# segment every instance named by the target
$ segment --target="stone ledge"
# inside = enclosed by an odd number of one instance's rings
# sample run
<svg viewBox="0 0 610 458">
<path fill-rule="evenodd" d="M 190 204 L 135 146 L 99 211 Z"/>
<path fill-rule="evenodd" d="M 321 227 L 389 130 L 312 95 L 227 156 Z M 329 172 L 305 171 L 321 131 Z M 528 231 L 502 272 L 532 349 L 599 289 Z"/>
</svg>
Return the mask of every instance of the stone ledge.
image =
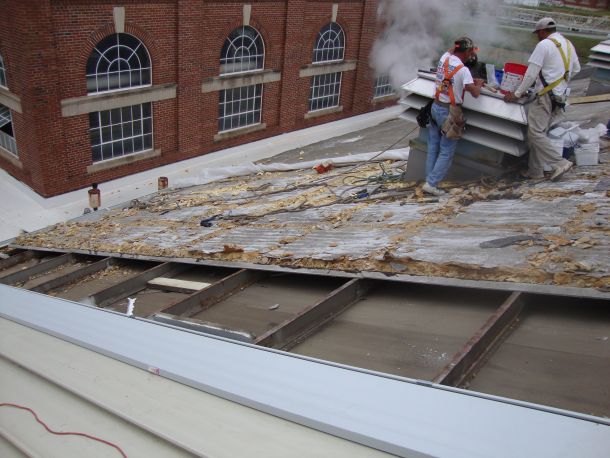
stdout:
<svg viewBox="0 0 610 458">
<path fill-rule="evenodd" d="M 177 86 L 174 82 L 161 85 L 97 94 L 61 100 L 62 117 L 67 117 L 108 110 L 157 101 L 176 98 L 176 92 Z"/>
<path fill-rule="evenodd" d="M 395 93 L 391 94 L 385 95 L 384 96 L 374 97 L 372 101 L 373 104 L 381 103 L 393 100 L 398 100 L 400 97 Z"/>
<path fill-rule="evenodd" d="M 0 158 L 4 159 L 9 162 L 14 166 L 20 169 L 23 169 L 23 165 L 19 158 L 9 151 L 0 146 Z"/>
<path fill-rule="evenodd" d="M 20 97 L 13 93 L 5 87 L 0 86 L 0 104 L 1 104 L 19 113 L 22 113 L 22 109 Z"/>
<path fill-rule="evenodd" d="M 354 59 L 349 61 L 345 61 L 333 63 L 326 63 L 310 64 L 306 66 L 301 68 L 299 72 L 299 77 L 303 78 L 306 77 L 310 77 L 325 74 L 342 72 L 355 70 L 357 67 L 357 63 Z"/>
<path fill-rule="evenodd" d="M 213 140 L 216 142 L 244 135 L 266 129 L 266 123 L 262 123 L 254 125 L 240 128 L 225 132 L 221 132 L 215 135 Z"/>
<path fill-rule="evenodd" d="M 226 75 L 207 78 L 203 81 L 201 91 L 205 93 L 235 88 L 259 84 L 281 81 L 281 72 L 272 70 L 263 70 L 259 72 L 247 74 Z"/>
<path fill-rule="evenodd" d="M 340 106 L 336 106 L 338 107 L 334 107 L 318 110 L 308 112 L 304 115 L 304 119 L 310 119 L 330 114 L 342 112 L 344 107 Z"/>
<path fill-rule="evenodd" d="M 161 149 L 150 149 L 148 150 L 102 161 L 93 163 L 93 164 L 87 167 L 87 173 L 90 174 L 126 165 L 159 156 L 161 155 Z"/>
</svg>

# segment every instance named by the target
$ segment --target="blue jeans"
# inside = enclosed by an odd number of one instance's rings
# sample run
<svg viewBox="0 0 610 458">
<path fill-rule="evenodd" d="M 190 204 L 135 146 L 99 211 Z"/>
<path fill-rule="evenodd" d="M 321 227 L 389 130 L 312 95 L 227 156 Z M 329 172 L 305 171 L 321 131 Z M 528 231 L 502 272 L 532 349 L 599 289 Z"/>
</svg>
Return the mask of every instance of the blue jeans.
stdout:
<svg viewBox="0 0 610 458">
<path fill-rule="evenodd" d="M 454 140 L 448 139 L 442 134 L 440 129 L 449 113 L 449 108 L 433 103 L 431 109 L 431 121 L 428 127 L 428 154 L 426 162 L 426 180 L 429 185 L 436 187 L 446 175 L 452 163 L 453 156 L 454 156 L 458 140 Z"/>
</svg>

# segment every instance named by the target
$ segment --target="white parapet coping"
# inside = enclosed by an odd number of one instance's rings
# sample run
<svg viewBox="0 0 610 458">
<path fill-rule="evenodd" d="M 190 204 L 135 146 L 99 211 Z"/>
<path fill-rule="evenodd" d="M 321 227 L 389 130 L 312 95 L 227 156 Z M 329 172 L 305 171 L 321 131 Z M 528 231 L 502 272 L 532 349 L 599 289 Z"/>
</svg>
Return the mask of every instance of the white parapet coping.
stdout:
<svg viewBox="0 0 610 458">
<path fill-rule="evenodd" d="M 0 316 L 206 392 L 291 421 L 365 445 L 402 456 L 448 456 L 457 457 L 490 456 L 499 457 L 530 456 L 542 457 L 569 456 L 606 457 L 610 446 L 610 420 L 484 395 L 357 369 L 178 329 L 169 326 L 7 286 L 0 284 Z"/>
</svg>

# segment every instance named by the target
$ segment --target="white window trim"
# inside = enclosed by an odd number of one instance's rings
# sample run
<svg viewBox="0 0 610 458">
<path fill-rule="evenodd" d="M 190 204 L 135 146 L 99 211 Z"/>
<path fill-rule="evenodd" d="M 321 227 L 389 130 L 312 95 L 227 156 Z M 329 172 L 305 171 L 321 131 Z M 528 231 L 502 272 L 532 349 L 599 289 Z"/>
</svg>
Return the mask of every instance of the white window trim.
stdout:
<svg viewBox="0 0 610 458">
<path fill-rule="evenodd" d="M 2 88 L 8 90 L 8 79 L 6 75 L 6 66 L 3 58 L 1 54 L 0 56 L 0 60 L 2 63 L 2 67 L 0 70 L 2 73 L 6 82 L 6 85 L 0 83 L 0 88 Z"/>
<path fill-rule="evenodd" d="M 137 137 L 141 137 L 143 143 L 144 136 L 149 135 L 151 136 L 152 147 L 148 148 L 144 150 L 136 151 L 116 156 L 106 159 L 101 159 L 94 162 L 92 158 L 92 164 L 97 164 L 106 161 L 110 161 L 122 158 L 128 156 L 132 156 L 143 152 L 150 151 L 154 151 L 154 111 L 152 102 L 144 102 L 151 104 L 150 111 L 150 115 L 151 129 L 150 134 L 142 132 L 142 134 L 137 136 L 133 135 L 129 138 L 134 139 Z M 108 142 L 101 142 L 99 146 L 106 144 L 111 144 L 118 141 L 123 141 L 127 139 L 125 137 L 121 137 L 121 139 L 115 139 Z M 97 127 L 101 130 L 104 127 L 108 127 L 112 128 L 112 124 L 107 126 Z M 143 123 L 145 118 L 142 116 L 139 121 Z M 101 110 L 94 113 L 101 113 L 101 111 L 112 111 L 110 110 Z M 92 148 L 99 145 L 94 145 L 90 142 L 91 149 Z M 141 106 L 144 104 L 135 104 Z M 100 142 L 101 140 L 101 131 L 100 133 Z M 91 131 L 91 127 L 89 130 Z"/>
<path fill-rule="evenodd" d="M 343 48 L 332 48 L 335 49 L 342 49 L 342 56 L 340 59 L 336 59 L 317 61 L 312 60 L 312 64 L 324 64 L 336 62 L 341 62 L 345 60 L 346 45 L 345 34 L 342 26 L 335 21 L 331 21 L 330 23 L 326 24 L 323 28 L 329 25 L 335 24 L 339 27 L 340 33 L 343 38 Z M 317 47 L 319 43 L 320 39 L 320 31 L 322 30 L 321 28 L 316 37 L 316 41 L 314 45 L 314 55 L 320 51 L 324 51 L 325 48 L 319 48 Z"/>
<path fill-rule="evenodd" d="M 314 113 L 319 112 L 325 110 L 331 110 L 341 106 L 341 92 L 343 81 L 343 72 L 335 72 L 331 74 L 335 74 L 338 73 L 340 74 L 339 78 L 340 78 L 339 84 L 337 105 L 328 106 L 323 108 L 319 108 L 314 110 L 310 110 L 306 113 Z M 320 75 L 316 75 L 312 77 L 312 81 L 310 85 L 310 91 L 311 91 L 313 83 L 313 79 L 317 76 L 322 76 Z M 311 101 L 308 97 L 308 105 L 311 105 Z"/>
<path fill-rule="evenodd" d="M 261 85 L 261 93 L 260 97 L 261 101 L 260 112 L 260 118 L 259 122 L 238 127 L 224 130 L 218 130 L 217 133 L 220 134 L 228 134 L 232 132 L 253 127 L 261 124 L 265 124 L 262 121 L 263 113 L 264 91 L 264 84 L 259 83 L 252 86 Z M 246 86 L 240 86 L 243 87 L 248 87 L 252 85 Z M 235 89 L 239 89 L 237 88 L 231 88 L 230 90 Z M 221 119 L 217 118 L 217 121 Z M 226 88 L 222 90 L 227 90 Z"/>
<path fill-rule="evenodd" d="M 219 72 L 219 76 L 225 76 L 242 75 L 259 72 L 265 70 L 266 56 L 266 47 L 262 35 L 258 29 L 249 25 L 243 25 L 236 28 L 243 28 L 247 27 L 252 29 L 256 31 L 256 32 L 260 38 L 262 46 L 262 67 L 251 70 L 249 70 L 234 72 Z M 221 55 L 220 69 L 224 65 L 222 62 L 223 57 Z M 234 29 L 229 33 L 232 33 Z M 228 39 L 228 37 L 224 40 Z M 224 42 L 223 45 L 224 48 Z"/>
<path fill-rule="evenodd" d="M 4 105 L 8 110 L 10 118 L 10 123 L 12 126 L 13 134 L 12 136 L 3 132 L 0 132 L 0 135 L 5 136 L 10 138 L 15 145 L 16 152 L 14 152 L 6 148 L 0 144 L 0 148 L 11 156 L 19 160 L 19 151 L 15 129 L 14 124 L 13 114 L 11 108 L 5 105 Z M 20 160 L 18 164 L 21 164 Z M 18 166 L 20 165 L 14 164 Z"/>
<path fill-rule="evenodd" d="M 395 97 L 396 96 L 396 92 L 393 87 L 391 91 L 391 92 L 381 95 L 375 95 L 375 94 L 377 87 L 384 87 L 387 85 L 380 86 L 376 86 L 378 85 L 374 84 L 373 89 L 373 99 L 376 100 Z M 376 83 L 379 77 L 375 77 L 375 83 Z M 385 75 L 388 79 L 389 80 L 389 76 Z"/>
<path fill-rule="evenodd" d="M 148 84 L 135 86 L 131 86 L 127 88 L 118 88 L 101 91 L 91 92 L 87 92 L 87 95 L 96 95 L 105 94 L 113 92 L 118 92 L 128 90 L 130 90 L 152 86 L 153 78 L 153 68 L 152 61 L 150 53 L 148 49 L 142 40 L 136 36 L 125 32 L 115 32 L 114 35 L 124 34 L 129 35 L 133 37 L 138 40 L 141 46 L 145 49 L 148 56 L 149 63 L 150 79 L 151 82 Z M 86 74 L 86 82 L 90 75 Z M 97 45 L 93 49 L 97 49 Z"/>
</svg>

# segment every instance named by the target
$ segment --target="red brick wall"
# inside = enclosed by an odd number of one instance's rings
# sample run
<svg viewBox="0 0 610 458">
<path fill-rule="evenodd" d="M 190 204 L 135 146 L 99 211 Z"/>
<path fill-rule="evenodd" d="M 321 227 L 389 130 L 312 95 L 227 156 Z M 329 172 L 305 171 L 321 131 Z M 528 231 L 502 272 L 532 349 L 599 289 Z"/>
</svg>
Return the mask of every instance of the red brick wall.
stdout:
<svg viewBox="0 0 610 458">
<path fill-rule="evenodd" d="M 50 0 L 31 2 L 4 0 L 5 10 L 12 13 L 0 16 L 0 49 L 6 64 L 9 89 L 22 99 L 23 115 L 13 112 L 15 130 L 23 171 L 0 158 L 0 166 L 44 196 L 50 196 L 135 173 L 158 166 L 297 129 L 367 112 L 384 106 L 372 102 L 374 76 L 370 70 L 368 56 L 379 27 L 374 19 L 378 0 L 325 1 L 290 0 L 252 1 L 250 25 L 261 33 L 265 46 L 265 68 L 282 72 L 282 81 L 265 84 L 263 88 L 263 120 L 267 129 L 216 142 L 213 137 L 218 133 L 218 92 L 201 93 L 203 78 L 219 76 L 221 48 L 228 34 L 242 23 L 243 3 L 232 1 L 170 0 L 123 0 L 119 5 L 125 7 L 125 31 L 139 38 L 146 46 L 151 56 L 153 84 L 177 83 L 177 98 L 153 103 L 154 129 L 154 148 L 163 151 L 161 156 L 90 174 L 86 168 L 92 164 L 89 134 L 89 115 L 61 117 L 61 99 L 86 96 L 86 61 L 96 43 L 106 35 L 114 32 L 113 3 L 90 0 Z M 339 5 L 337 20 L 346 34 L 346 60 L 357 60 L 358 69 L 343 73 L 340 102 L 343 112 L 305 120 L 311 78 L 299 78 L 299 69 L 311 63 L 314 43 L 319 29 L 330 22 L 333 2 Z"/>
<path fill-rule="evenodd" d="M 610 0 L 601 1 L 599 0 L 565 0 L 565 6 L 576 7 L 581 7 L 597 9 L 610 9 Z"/>
</svg>

